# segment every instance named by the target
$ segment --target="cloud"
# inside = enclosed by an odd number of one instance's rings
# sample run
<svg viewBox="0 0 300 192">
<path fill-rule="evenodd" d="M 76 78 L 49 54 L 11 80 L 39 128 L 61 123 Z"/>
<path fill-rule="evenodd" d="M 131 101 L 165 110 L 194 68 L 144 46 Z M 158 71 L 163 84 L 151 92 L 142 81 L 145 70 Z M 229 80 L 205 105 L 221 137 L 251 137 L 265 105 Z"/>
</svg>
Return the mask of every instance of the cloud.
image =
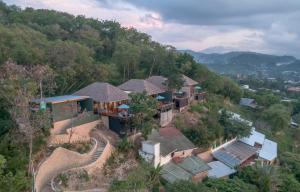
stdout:
<svg viewBox="0 0 300 192">
<path fill-rule="evenodd" d="M 196 51 L 221 47 L 227 50 L 240 50 L 255 51 L 279 55 L 288 54 L 294 55 L 300 57 L 300 42 L 300 23 L 300 0 L 294 0 L 225 0 L 152 0 L 52 0 L 4 0 L 6 3 L 18 5 L 22 7 L 28 6 L 36 8 L 52 9 L 66 12 L 77 15 L 83 15 L 103 20 L 116 20 L 126 27 L 134 27 L 143 32 L 150 34 L 155 40 L 165 44 L 169 44 L 181 49 L 192 49 Z"/>
</svg>

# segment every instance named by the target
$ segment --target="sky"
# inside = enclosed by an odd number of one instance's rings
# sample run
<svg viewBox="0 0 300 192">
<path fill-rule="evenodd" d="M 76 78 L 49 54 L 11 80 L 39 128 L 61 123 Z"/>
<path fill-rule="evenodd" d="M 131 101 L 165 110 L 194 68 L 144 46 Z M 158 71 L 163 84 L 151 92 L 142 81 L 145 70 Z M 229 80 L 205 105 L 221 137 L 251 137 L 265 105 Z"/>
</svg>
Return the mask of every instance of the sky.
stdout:
<svg viewBox="0 0 300 192">
<path fill-rule="evenodd" d="M 195 51 L 214 52 L 243 51 L 252 51 L 271 54 L 282 55 L 292 55 L 300 58 L 300 0 L 3 0 L 8 4 L 14 4 L 23 8 L 28 7 L 47 9 L 52 9 L 65 12 L 76 15 L 82 15 L 103 20 L 114 20 L 119 22 L 123 27 L 133 27 L 152 36 L 152 39 L 161 43 L 174 46 L 178 49 L 190 49 Z"/>
</svg>

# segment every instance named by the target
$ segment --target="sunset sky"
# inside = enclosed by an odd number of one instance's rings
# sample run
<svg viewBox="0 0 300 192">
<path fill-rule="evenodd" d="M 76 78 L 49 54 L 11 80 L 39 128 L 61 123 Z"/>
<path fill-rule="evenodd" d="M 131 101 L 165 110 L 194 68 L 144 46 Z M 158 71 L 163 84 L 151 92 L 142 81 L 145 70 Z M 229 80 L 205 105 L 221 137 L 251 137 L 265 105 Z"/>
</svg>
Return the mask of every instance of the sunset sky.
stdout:
<svg viewBox="0 0 300 192">
<path fill-rule="evenodd" d="M 28 7 L 47 9 L 52 9 L 66 12 L 76 15 L 83 15 L 101 20 L 114 20 L 119 22 L 126 27 L 133 27 L 152 36 L 153 40 L 166 44 L 171 45 L 179 49 L 191 49 L 195 51 L 217 52 L 238 51 L 254 51 L 282 55 L 292 55 L 300 57 L 300 0 L 294 0 L 188 0 L 114 0 L 110 1 L 106 0 L 3 0 L 8 4 L 14 4 L 23 8 Z"/>
</svg>

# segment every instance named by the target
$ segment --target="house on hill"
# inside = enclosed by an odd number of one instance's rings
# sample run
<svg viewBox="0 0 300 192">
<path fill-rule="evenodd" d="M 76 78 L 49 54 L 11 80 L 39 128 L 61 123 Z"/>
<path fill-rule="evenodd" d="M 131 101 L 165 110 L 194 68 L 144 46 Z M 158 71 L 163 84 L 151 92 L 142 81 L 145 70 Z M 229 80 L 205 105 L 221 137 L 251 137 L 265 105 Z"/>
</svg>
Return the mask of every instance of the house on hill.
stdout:
<svg viewBox="0 0 300 192">
<path fill-rule="evenodd" d="M 259 160 L 267 164 L 273 164 L 277 157 L 277 143 L 268 139 L 266 139 L 265 135 L 255 130 L 255 128 L 252 128 L 251 134 L 247 137 L 241 138 L 240 141 L 244 143 L 254 147 L 258 150 L 257 153 L 258 160 Z"/>
<path fill-rule="evenodd" d="M 200 84 L 199 83 L 188 77 L 184 75 L 182 75 L 183 85 L 181 89 L 177 91 L 172 90 L 168 90 L 168 80 L 166 77 L 160 76 L 152 76 L 147 79 L 146 80 L 166 91 L 171 97 L 173 100 L 176 109 L 180 111 L 184 110 L 188 105 L 190 101 L 194 100 L 203 101 L 205 98 L 205 94 L 206 94 L 198 84 Z"/>
<path fill-rule="evenodd" d="M 129 120 L 129 112 L 118 107 L 128 103 L 129 98 L 127 93 L 120 89 L 108 83 L 95 82 L 73 93 L 73 95 L 82 96 L 88 96 L 92 98 L 94 102 L 93 105 L 94 113 L 100 114 L 103 121 L 106 126 L 117 133 L 122 136 L 122 135 L 126 134 L 126 124 Z"/>
<path fill-rule="evenodd" d="M 127 93 L 140 93 L 147 92 L 145 93 L 149 96 L 156 96 L 165 92 L 166 91 L 162 89 L 153 84 L 146 80 L 140 79 L 131 79 L 120 85 L 117 87 L 119 88 Z"/>
<path fill-rule="evenodd" d="M 64 96 L 59 96 L 44 98 L 35 99 L 30 102 L 30 106 L 32 111 L 48 109 L 51 113 L 52 129 L 50 129 L 51 134 L 59 134 L 69 128 L 87 123 L 94 121 L 99 118 L 93 114 L 93 99 L 87 96 L 62 95 Z"/>
<path fill-rule="evenodd" d="M 179 180 L 188 180 L 190 179 L 200 181 L 208 175 L 208 171 L 210 168 L 204 161 L 197 157 L 191 153 L 197 148 L 177 129 L 172 127 L 167 127 L 156 130 L 152 130 L 151 134 L 149 135 L 147 140 L 142 142 L 142 147 L 139 151 L 140 156 L 146 161 L 152 164 L 156 167 L 159 165 L 164 166 L 161 173 L 163 178 L 169 182 L 173 182 Z"/>
<path fill-rule="evenodd" d="M 173 115 L 173 105 L 172 100 L 168 99 L 167 98 L 166 90 L 163 89 L 157 86 L 146 80 L 138 79 L 132 79 L 118 86 L 119 88 L 128 93 L 141 93 L 146 92 L 147 95 L 153 97 L 158 100 L 159 106 L 157 106 L 157 117 L 161 126 L 166 126 L 172 121 Z"/>
<path fill-rule="evenodd" d="M 257 103 L 254 99 L 248 98 L 241 98 L 240 103 L 238 103 L 242 106 L 249 107 L 254 109 L 257 108 Z"/>
</svg>

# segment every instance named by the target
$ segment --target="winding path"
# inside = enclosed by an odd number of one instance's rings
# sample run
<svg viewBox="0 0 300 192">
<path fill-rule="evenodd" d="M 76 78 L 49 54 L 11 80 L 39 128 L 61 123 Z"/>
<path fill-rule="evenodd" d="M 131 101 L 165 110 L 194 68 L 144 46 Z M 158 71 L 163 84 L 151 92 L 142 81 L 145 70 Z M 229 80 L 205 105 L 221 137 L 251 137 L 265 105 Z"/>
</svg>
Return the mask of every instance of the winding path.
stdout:
<svg viewBox="0 0 300 192">
<path fill-rule="evenodd" d="M 110 156 L 113 150 L 113 146 L 110 143 L 101 132 L 95 129 L 90 132 L 90 138 L 94 145 L 90 152 L 83 154 L 76 152 L 60 147 L 54 150 L 50 157 L 45 160 L 40 166 L 36 175 L 35 182 L 35 188 L 36 192 L 51 192 L 55 191 L 55 186 L 53 180 L 56 177 L 61 173 L 71 170 L 76 169 L 84 169 L 90 172 L 97 168 L 102 168 L 105 162 Z"/>
</svg>

